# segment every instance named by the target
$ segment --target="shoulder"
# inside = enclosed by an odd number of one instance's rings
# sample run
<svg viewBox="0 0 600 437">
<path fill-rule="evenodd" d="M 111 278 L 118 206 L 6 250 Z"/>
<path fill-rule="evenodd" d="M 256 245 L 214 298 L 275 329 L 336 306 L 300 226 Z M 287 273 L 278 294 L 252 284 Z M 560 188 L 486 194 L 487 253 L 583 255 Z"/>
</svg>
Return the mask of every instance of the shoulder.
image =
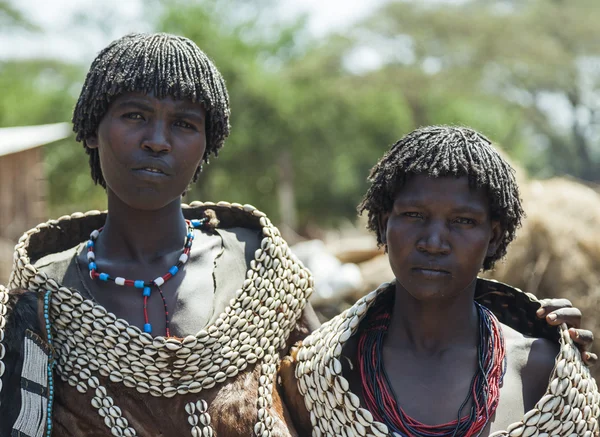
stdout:
<svg viewBox="0 0 600 437">
<path fill-rule="evenodd" d="M 240 253 L 245 253 L 247 258 L 253 259 L 254 255 L 254 252 L 260 247 L 261 239 L 260 231 L 253 229 L 242 227 L 234 227 L 230 228 L 216 228 L 215 231 L 220 235 L 223 240 L 224 246 L 229 249 L 236 249 L 240 251 Z"/>
<path fill-rule="evenodd" d="M 559 344 L 548 339 L 531 337 L 523 334 L 505 325 L 502 325 L 503 331 L 505 338 L 507 354 L 511 354 L 512 360 L 522 366 L 528 365 L 532 366 L 534 365 L 540 369 L 547 368 L 552 369 L 554 365 L 555 360 L 560 348 Z"/>
<path fill-rule="evenodd" d="M 33 262 L 33 266 L 39 271 L 43 272 L 60 283 L 62 283 L 69 267 L 74 261 L 79 251 L 80 245 L 78 245 L 70 249 L 63 251 L 46 255 L 39 259 Z"/>
<path fill-rule="evenodd" d="M 546 391 L 548 387 L 549 378 L 554 368 L 555 364 L 556 358 L 560 350 L 559 344 L 548 339 L 531 337 L 524 335 L 505 325 L 502 325 L 505 337 L 507 358 L 511 367 L 517 371 L 521 376 L 524 398 L 526 404 L 539 399 Z"/>
</svg>

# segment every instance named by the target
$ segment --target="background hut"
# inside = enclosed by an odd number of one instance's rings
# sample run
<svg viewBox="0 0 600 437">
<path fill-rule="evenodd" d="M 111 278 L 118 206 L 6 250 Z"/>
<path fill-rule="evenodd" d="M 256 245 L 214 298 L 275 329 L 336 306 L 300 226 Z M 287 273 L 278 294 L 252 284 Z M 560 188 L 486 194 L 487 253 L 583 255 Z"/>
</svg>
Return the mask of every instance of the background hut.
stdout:
<svg viewBox="0 0 600 437">
<path fill-rule="evenodd" d="M 25 230 L 47 219 L 47 211 L 46 198 L 47 187 L 43 161 L 43 151 L 40 146 L 69 137 L 71 130 L 69 123 L 56 123 L 46 125 L 0 128 L 0 283 L 6 283 L 11 265 L 12 249 L 16 241 Z"/>
</svg>

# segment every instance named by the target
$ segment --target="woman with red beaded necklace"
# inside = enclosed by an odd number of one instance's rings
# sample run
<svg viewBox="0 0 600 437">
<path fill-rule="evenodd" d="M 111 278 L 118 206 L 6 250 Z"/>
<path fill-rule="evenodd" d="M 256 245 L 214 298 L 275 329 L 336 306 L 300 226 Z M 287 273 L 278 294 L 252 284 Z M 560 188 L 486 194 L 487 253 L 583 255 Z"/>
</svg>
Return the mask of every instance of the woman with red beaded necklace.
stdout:
<svg viewBox="0 0 600 437">
<path fill-rule="evenodd" d="M 524 436 L 536 435 L 597 436 L 600 393 L 572 340 L 578 333 L 563 326 L 554 330 L 536 316 L 540 301 L 506 285 L 477 278 L 478 271 L 491 269 L 505 254 L 523 215 L 513 171 L 484 136 L 468 128 L 437 126 L 418 129 L 397 142 L 373 169 L 370 178 L 372 184 L 359 209 L 368 212 L 369 228 L 376 232 L 379 243 L 384 245 L 396 280 L 382 286 L 308 336 L 281 365 L 288 404 L 293 406 L 297 425 L 314 436 L 329 434 L 341 435 L 423 437 Z"/>
</svg>

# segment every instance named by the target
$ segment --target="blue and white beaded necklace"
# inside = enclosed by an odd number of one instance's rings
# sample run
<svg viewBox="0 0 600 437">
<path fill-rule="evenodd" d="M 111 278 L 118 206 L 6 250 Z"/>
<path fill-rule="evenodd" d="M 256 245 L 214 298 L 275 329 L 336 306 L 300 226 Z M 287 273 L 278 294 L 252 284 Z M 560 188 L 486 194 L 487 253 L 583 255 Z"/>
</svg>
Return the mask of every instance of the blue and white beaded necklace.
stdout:
<svg viewBox="0 0 600 437">
<path fill-rule="evenodd" d="M 163 303 L 165 312 L 166 332 L 166 336 L 170 338 L 169 319 L 169 315 L 166 301 L 161 286 L 167 281 L 177 274 L 188 260 L 191 248 L 194 238 L 194 229 L 202 227 L 207 221 L 207 217 L 199 220 L 186 220 L 188 230 L 183 250 L 176 265 L 172 266 L 167 273 L 151 281 L 137 280 L 129 280 L 122 277 L 113 277 L 106 273 L 99 272 L 96 262 L 96 255 L 94 251 L 96 241 L 102 230 L 102 228 L 92 231 L 90 238 L 87 243 L 87 254 L 89 273 L 92 280 L 99 280 L 105 282 L 113 282 L 117 285 L 134 287 L 142 290 L 144 319 L 144 332 L 152 334 L 152 326 L 149 320 L 147 308 L 148 298 L 151 296 L 152 288 L 156 288 L 160 293 Z"/>
</svg>

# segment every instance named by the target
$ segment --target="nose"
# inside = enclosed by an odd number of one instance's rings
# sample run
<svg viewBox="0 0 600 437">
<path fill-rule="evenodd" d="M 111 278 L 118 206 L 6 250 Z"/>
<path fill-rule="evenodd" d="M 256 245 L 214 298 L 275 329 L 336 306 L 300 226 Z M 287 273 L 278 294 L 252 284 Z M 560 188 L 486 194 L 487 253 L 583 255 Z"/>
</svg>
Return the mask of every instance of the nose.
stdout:
<svg viewBox="0 0 600 437">
<path fill-rule="evenodd" d="M 154 154 L 163 154 L 171 152 L 171 145 L 168 130 L 164 123 L 157 122 L 149 124 L 147 133 L 142 142 L 141 147 L 145 150 Z"/>
<path fill-rule="evenodd" d="M 440 221 L 431 222 L 424 227 L 422 233 L 417 241 L 417 250 L 428 254 L 437 255 L 446 255 L 450 253 L 451 249 L 448 239 L 449 230 L 445 222 Z"/>
</svg>

